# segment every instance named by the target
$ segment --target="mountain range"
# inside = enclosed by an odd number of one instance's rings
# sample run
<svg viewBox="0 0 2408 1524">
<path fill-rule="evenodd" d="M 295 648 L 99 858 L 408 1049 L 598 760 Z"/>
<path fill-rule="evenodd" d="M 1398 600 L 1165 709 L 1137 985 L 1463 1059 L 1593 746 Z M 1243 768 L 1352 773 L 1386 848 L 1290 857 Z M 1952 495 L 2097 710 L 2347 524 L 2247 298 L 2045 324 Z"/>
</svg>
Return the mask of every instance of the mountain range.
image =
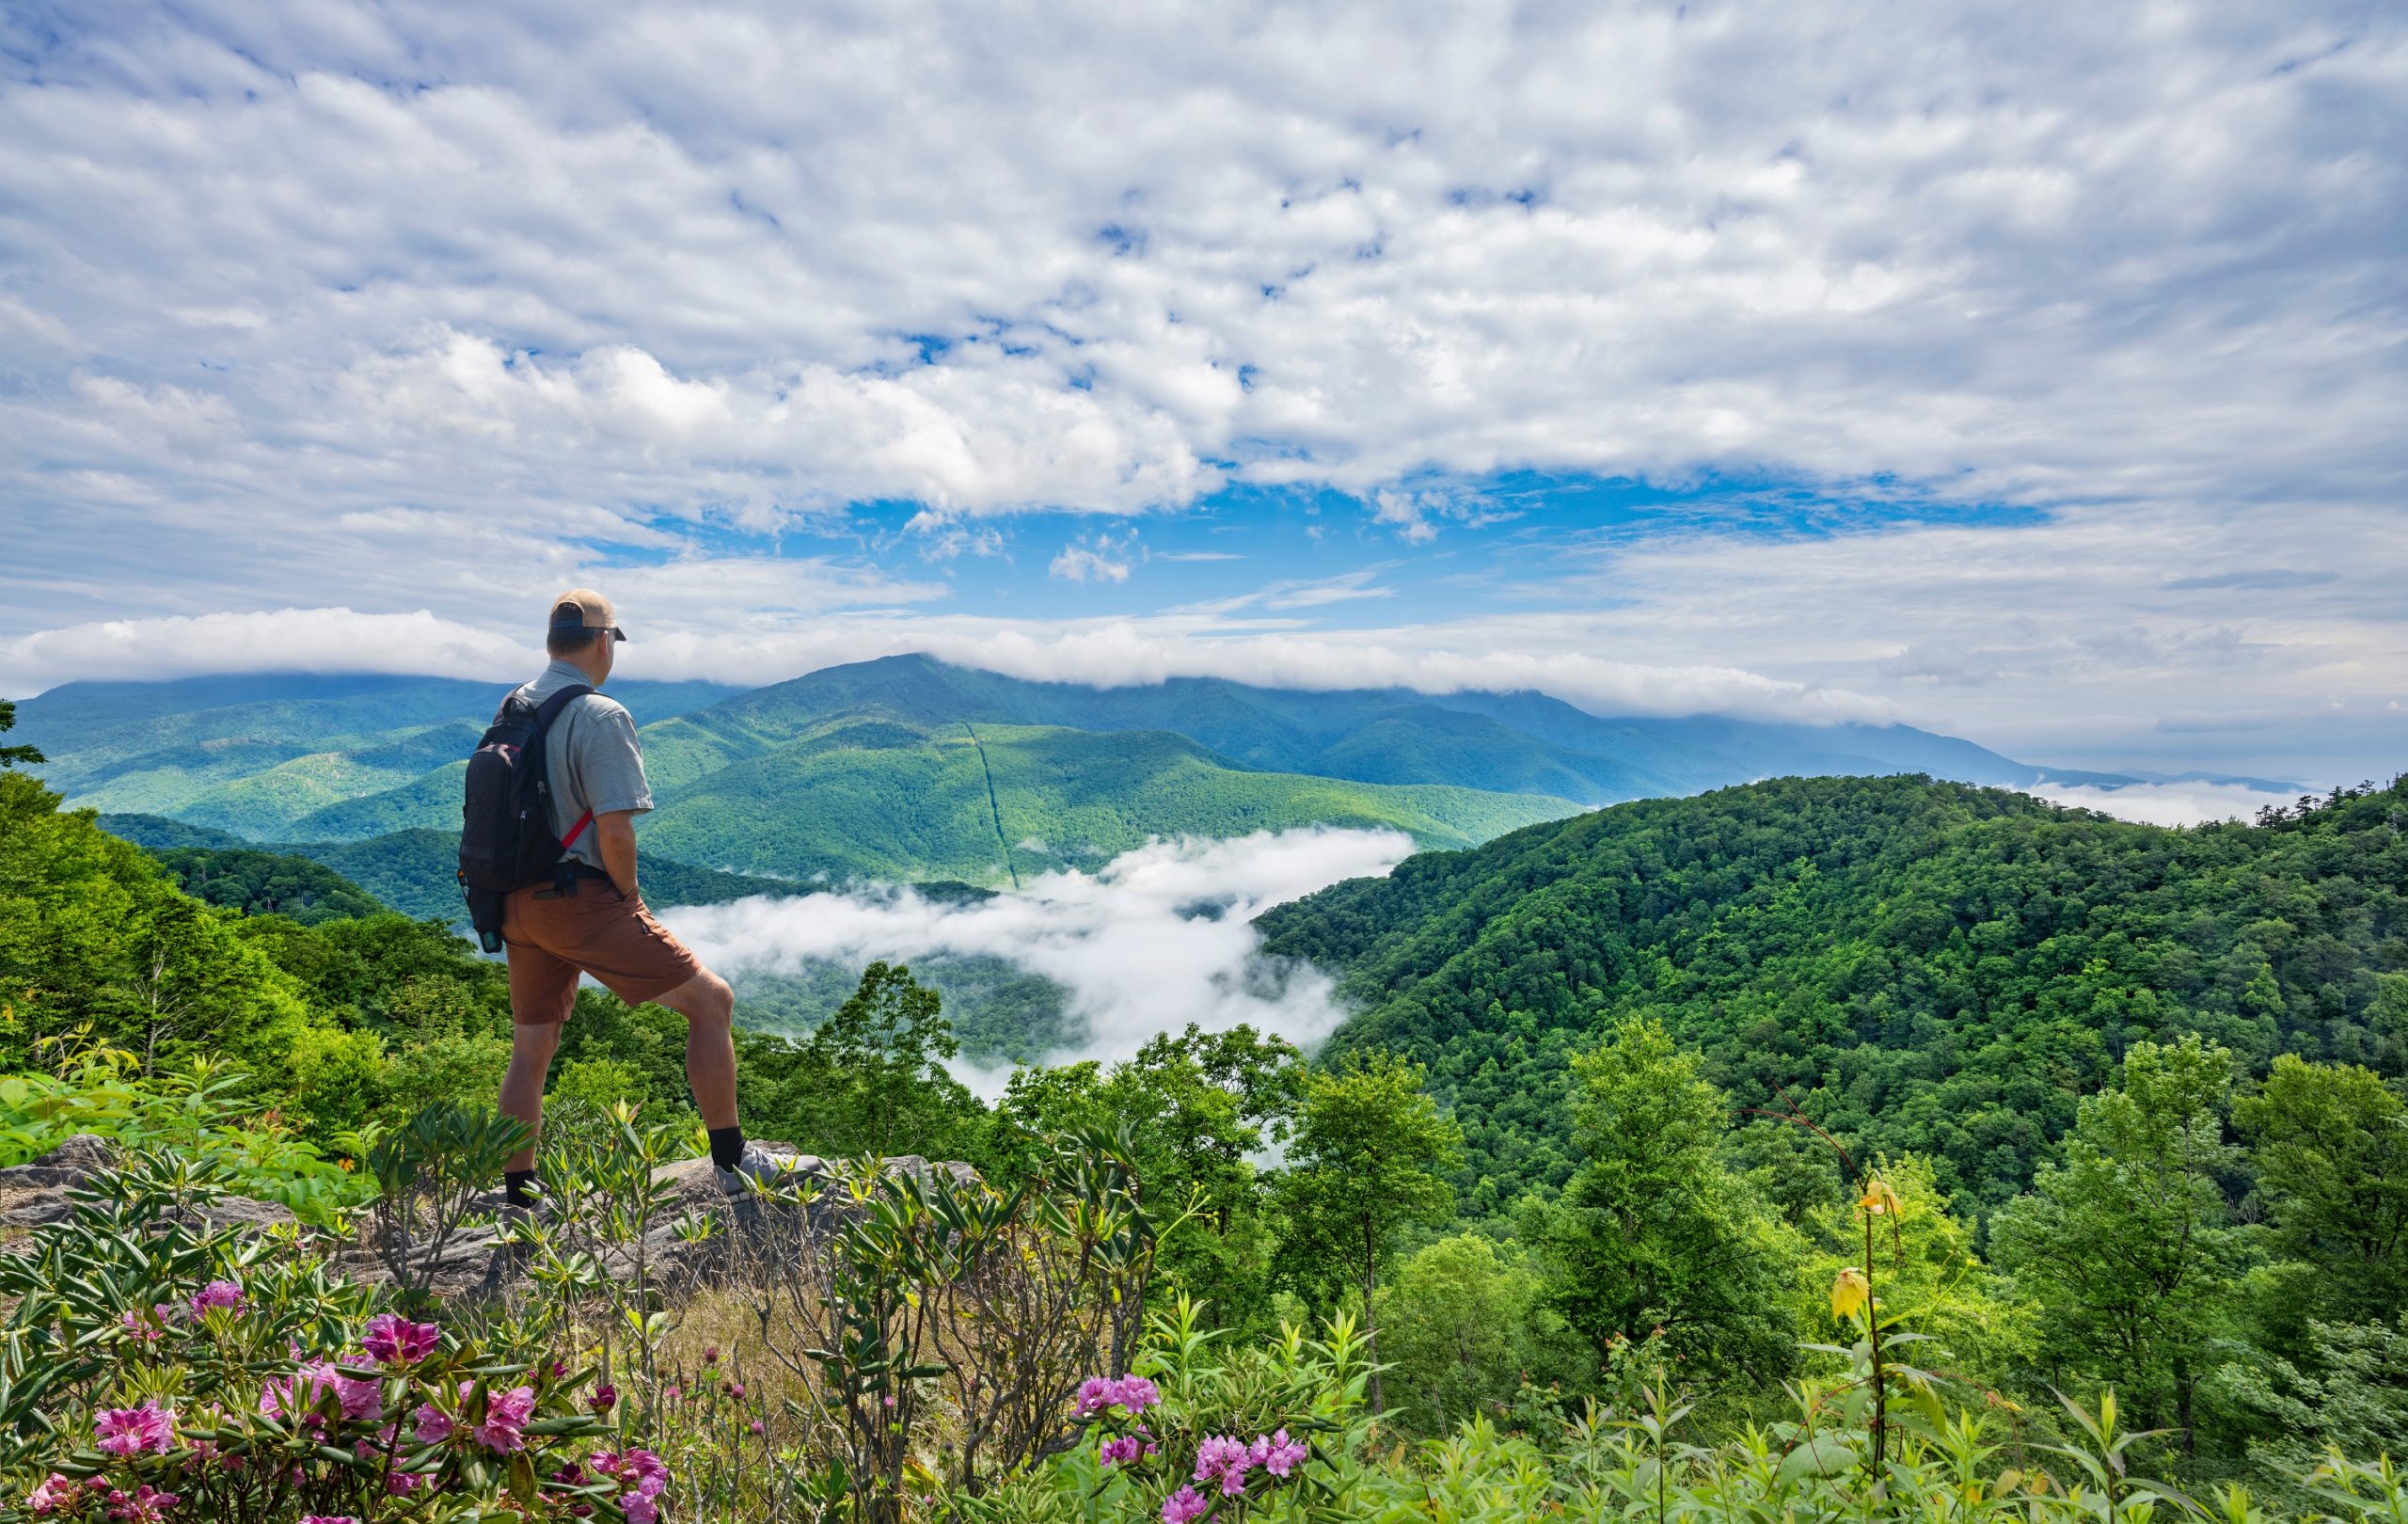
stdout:
<svg viewBox="0 0 2408 1524">
<path fill-rule="evenodd" d="M 1427 848 L 1466 848 L 1517 828 L 1630 799 L 1683 795 L 1766 776 L 1914 773 L 1984 785 L 2133 784 L 2135 776 L 2042 769 L 1955 738 L 1900 725 L 1813 725 L 1713 718 L 1599 717 L 1538 692 L 1426 694 L 1403 690 L 1283 691 L 1205 677 L 1116 689 L 1037 682 L 904 656 L 825 669 L 753 691 L 701 682 L 619 682 L 609 690 L 637 716 L 659 807 L 639 826 L 649 855 L 672 864 L 781 881 L 945 880 L 1007 887 L 1028 873 L 1097 865 L 1156 836 L 1228 836 L 1309 824 L 1394 827 Z M 71 682 L 20 705 L 18 735 L 47 753 L 46 781 L 75 805 L 208 828 L 245 842 L 294 845 L 381 895 L 380 881 L 413 885 L 396 900 L 416 903 L 418 876 L 448 856 L 464 763 L 503 687 L 452 678 L 272 674 L 148 683 Z"/>
</svg>

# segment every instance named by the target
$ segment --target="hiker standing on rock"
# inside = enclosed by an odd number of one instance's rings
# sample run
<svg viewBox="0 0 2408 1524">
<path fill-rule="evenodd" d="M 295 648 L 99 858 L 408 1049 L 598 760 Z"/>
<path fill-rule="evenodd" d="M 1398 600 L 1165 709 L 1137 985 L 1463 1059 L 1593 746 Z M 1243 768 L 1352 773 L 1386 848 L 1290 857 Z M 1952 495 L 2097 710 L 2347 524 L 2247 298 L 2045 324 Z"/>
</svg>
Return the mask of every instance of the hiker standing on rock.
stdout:
<svg viewBox="0 0 2408 1524">
<path fill-rule="evenodd" d="M 460 859 L 473 923 L 492 951 L 497 940 L 506 948 L 515 1039 L 499 1110 L 539 1129 L 546 1079 L 582 975 L 591 976 L 631 1006 L 654 1002 L 689 1021 L 686 1069 L 721 1189 L 735 1195 L 782 1171 L 779 1158 L 745 1139 L 738 1122 L 731 988 L 652 916 L 640 896 L 634 816 L 654 808 L 633 720 L 626 707 L 598 691 L 612 671 L 616 644 L 626 640 L 607 597 L 578 588 L 554 599 L 545 645 L 551 660 L 541 675 L 508 695 L 470 765 Z M 531 1205 L 534 1148 L 508 1161 L 506 1198 L 515 1207 Z"/>
</svg>

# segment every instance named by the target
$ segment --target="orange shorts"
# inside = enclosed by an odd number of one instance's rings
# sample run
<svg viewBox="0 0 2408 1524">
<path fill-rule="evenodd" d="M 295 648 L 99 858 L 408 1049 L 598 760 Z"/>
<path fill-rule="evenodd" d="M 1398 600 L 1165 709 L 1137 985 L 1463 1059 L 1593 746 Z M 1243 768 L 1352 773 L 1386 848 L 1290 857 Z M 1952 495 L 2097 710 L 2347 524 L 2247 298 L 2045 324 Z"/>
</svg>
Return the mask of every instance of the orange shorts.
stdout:
<svg viewBox="0 0 2408 1524">
<path fill-rule="evenodd" d="M 512 1009 L 516 1024 L 561 1024 L 571 1014 L 580 974 L 589 975 L 632 1007 L 653 1000 L 687 982 L 703 968 L 696 957 L 651 915 L 640 897 L 625 897 L 605 879 L 578 879 L 575 897 L 553 897 L 542 885 L 514 891 L 506 897 L 502 933 L 506 945 Z"/>
</svg>

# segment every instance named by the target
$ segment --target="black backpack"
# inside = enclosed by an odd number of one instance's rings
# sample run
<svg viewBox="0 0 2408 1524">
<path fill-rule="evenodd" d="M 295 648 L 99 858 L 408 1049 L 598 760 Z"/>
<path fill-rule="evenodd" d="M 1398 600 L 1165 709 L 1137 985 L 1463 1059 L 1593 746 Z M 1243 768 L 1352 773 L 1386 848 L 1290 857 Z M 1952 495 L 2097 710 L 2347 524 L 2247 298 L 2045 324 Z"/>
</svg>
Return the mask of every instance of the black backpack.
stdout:
<svg viewBox="0 0 2408 1524">
<path fill-rule="evenodd" d="M 565 842 L 552 835 L 546 736 L 549 726 L 566 704 L 596 691 L 586 685 L 570 685 L 535 706 L 515 691 L 506 698 L 467 764 L 458 876 L 473 925 L 486 952 L 499 951 L 504 898 L 511 891 L 562 878 L 563 853 L 591 821 L 590 810 L 572 826 Z"/>
</svg>

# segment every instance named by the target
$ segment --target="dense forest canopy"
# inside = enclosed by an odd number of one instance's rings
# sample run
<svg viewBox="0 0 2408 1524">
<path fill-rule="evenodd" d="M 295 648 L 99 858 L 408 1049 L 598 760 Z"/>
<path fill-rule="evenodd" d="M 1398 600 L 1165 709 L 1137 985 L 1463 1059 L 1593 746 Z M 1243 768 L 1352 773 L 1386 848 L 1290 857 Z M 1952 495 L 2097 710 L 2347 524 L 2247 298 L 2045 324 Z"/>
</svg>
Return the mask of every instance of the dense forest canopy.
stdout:
<svg viewBox="0 0 2408 1524">
<path fill-rule="evenodd" d="M 1568 1060 L 1621 1019 L 1647 1015 L 1705 1056 L 1705 1073 L 1744 1107 L 1772 1107 L 1785 1092 L 1826 1127 L 1877 1149 L 1929 1156 L 1942 1189 L 1985 1211 L 2018 1192 L 2135 1040 L 2198 1032 L 2226 1046 L 2258 1074 L 2279 1052 L 2365 1065 L 2396 1077 L 2408 1063 L 2408 789 L 2356 789 L 2263 823 L 2162 830 L 1961 785 L 1899 778 L 1778 780 L 1685 799 L 1640 802 L 1515 833 L 1471 851 L 1420 854 L 1385 879 L 1349 881 L 1262 915 L 1267 950 L 1336 970 L 1358 1012 L 1336 1039 L 1339 1048 L 1396 1048 L 1429 1065 L 1434 1089 L 1461 1117 L 1471 1149 L 1463 1180 L 1479 1210 L 1501 1209 L 1523 1186 L 1568 1180 Z"/>
</svg>

